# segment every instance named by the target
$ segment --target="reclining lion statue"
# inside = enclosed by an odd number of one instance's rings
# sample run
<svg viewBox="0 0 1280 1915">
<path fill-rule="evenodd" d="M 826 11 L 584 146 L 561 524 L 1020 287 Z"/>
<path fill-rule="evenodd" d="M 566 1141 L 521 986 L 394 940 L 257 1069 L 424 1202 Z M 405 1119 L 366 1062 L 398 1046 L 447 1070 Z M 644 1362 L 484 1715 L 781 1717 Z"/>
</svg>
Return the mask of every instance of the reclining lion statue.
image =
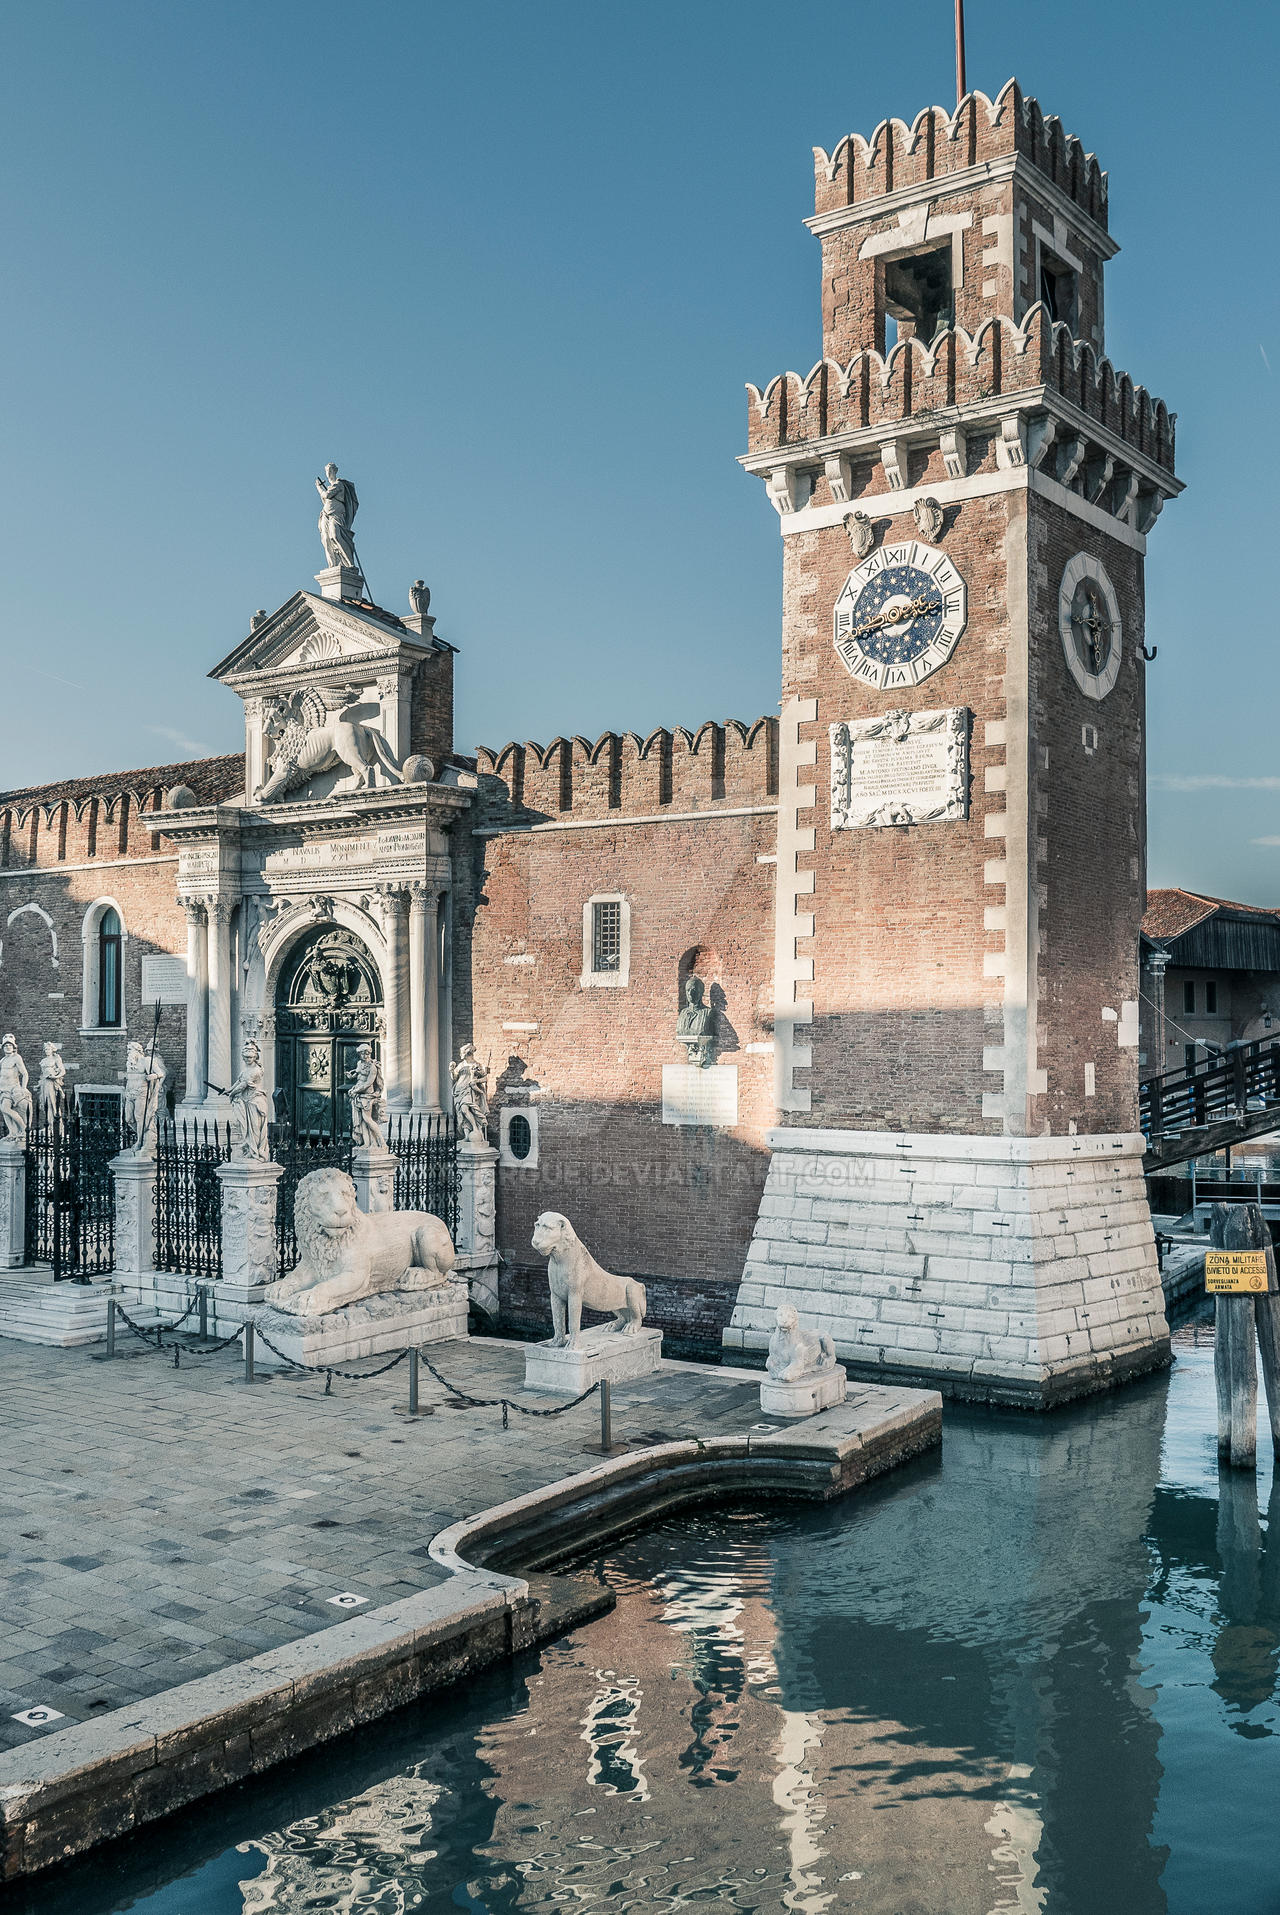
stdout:
<svg viewBox="0 0 1280 1915">
<path fill-rule="evenodd" d="M 455 1249 L 444 1222 L 427 1212 L 390 1211 L 367 1214 L 358 1208 L 353 1178 L 334 1166 L 308 1173 L 297 1183 L 293 1221 L 301 1258 L 294 1270 L 266 1290 L 265 1303 L 293 1316 L 319 1316 L 383 1292 L 434 1288 L 448 1280 L 455 1266 Z"/>
<path fill-rule="evenodd" d="M 769 1343 L 766 1370 L 778 1382 L 789 1383 L 834 1370 L 837 1360 L 834 1342 L 828 1334 L 801 1329 L 795 1307 L 784 1303 L 776 1311 L 776 1326 Z"/>
<path fill-rule="evenodd" d="M 640 1282 L 605 1272 L 582 1244 L 568 1219 L 558 1213 L 542 1213 L 534 1224 L 531 1241 L 536 1253 L 547 1256 L 554 1334 L 548 1341 L 552 1348 L 577 1349 L 584 1305 L 592 1310 L 614 1313 L 615 1322 L 607 1328 L 631 1335 L 641 1329 L 646 1307 L 646 1290 Z"/>
</svg>

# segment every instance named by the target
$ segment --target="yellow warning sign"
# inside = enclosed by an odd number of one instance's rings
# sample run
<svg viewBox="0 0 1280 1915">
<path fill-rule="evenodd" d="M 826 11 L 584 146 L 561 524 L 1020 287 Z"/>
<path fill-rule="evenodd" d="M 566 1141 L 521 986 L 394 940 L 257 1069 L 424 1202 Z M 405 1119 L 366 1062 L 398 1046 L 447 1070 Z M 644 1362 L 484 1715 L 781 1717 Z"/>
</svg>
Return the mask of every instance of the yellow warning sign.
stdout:
<svg viewBox="0 0 1280 1915">
<path fill-rule="evenodd" d="M 1205 1261 L 1205 1286 L 1207 1294 L 1265 1293 L 1267 1289 L 1267 1262 L 1265 1250 L 1247 1251 L 1207 1251 Z"/>
</svg>

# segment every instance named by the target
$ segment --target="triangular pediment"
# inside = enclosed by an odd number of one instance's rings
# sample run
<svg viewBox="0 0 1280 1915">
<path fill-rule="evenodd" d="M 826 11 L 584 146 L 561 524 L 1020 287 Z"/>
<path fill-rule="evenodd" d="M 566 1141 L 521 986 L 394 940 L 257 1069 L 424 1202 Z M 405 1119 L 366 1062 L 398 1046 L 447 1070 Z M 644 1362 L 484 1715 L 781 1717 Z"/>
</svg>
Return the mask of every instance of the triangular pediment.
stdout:
<svg viewBox="0 0 1280 1915">
<path fill-rule="evenodd" d="M 347 600 L 330 600 L 311 592 L 299 591 L 260 624 L 208 675 L 242 692 L 259 677 L 275 684 L 296 676 L 308 677 L 350 664 L 384 668 L 402 657 L 417 657 L 430 648 L 391 614 Z"/>
</svg>

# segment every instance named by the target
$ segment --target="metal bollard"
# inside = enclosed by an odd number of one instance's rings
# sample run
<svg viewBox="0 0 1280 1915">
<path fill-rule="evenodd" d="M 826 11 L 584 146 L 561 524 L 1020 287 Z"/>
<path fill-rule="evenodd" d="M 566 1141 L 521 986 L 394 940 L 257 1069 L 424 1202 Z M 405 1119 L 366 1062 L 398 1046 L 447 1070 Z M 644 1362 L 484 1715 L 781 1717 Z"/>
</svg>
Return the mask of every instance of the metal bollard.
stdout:
<svg viewBox="0 0 1280 1915">
<path fill-rule="evenodd" d="M 244 1380 L 245 1384 L 251 1384 L 255 1381 L 254 1372 L 254 1325 L 252 1321 L 246 1321 L 244 1328 L 245 1335 L 244 1340 L 245 1369 Z"/>
<path fill-rule="evenodd" d="M 600 1387 L 601 1452 L 607 1455 L 612 1448 L 611 1407 L 611 1386 L 608 1379 L 602 1379 Z"/>
<path fill-rule="evenodd" d="M 106 1356 L 113 1359 L 115 1355 L 116 1323 L 116 1304 L 114 1298 L 107 1298 L 106 1338 Z"/>
<path fill-rule="evenodd" d="M 202 1340 L 208 1340 L 208 1292 L 206 1286 L 202 1285 L 198 1289 L 199 1303 L 199 1334 Z"/>
<path fill-rule="evenodd" d="M 409 1391 L 408 1412 L 409 1416 L 417 1416 L 419 1407 L 419 1354 L 417 1348 L 411 1348 L 409 1352 Z"/>
</svg>

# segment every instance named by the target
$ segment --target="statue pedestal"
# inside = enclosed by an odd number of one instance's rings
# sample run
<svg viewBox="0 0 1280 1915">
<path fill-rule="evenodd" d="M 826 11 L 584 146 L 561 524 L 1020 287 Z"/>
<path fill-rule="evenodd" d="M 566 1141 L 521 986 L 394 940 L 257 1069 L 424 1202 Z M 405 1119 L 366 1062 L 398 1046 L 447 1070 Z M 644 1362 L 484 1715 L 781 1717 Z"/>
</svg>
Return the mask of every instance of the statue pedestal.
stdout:
<svg viewBox="0 0 1280 1915">
<path fill-rule="evenodd" d="M 496 1167 L 499 1151 L 485 1143 L 467 1139 L 458 1148 L 459 1184 L 458 1223 L 456 1247 L 458 1272 L 467 1274 L 472 1300 L 489 1318 L 497 1316 L 499 1259 L 496 1250 Z"/>
<path fill-rule="evenodd" d="M 814 1372 L 788 1383 L 767 1375 L 761 1382 L 760 1395 L 762 1413 L 780 1417 L 804 1418 L 844 1402 L 847 1394 L 847 1376 L 844 1368 L 838 1365 L 831 1370 Z"/>
<path fill-rule="evenodd" d="M 581 1331 L 576 1349 L 553 1348 L 545 1343 L 526 1345 L 525 1388 L 531 1391 L 543 1391 L 573 1398 L 606 1378 L 611 1383 L 633 1380 L 657 1372 L 661 1359 L 662 1331 L 643 1327 L 633 1334 L 623 1334 L 605 1325 Z"/>
<path fill-rule="evenodd" d="M 235 1158 L 214 1168 L 222 1187 L 222 1277 L 217 1288 L 238 1301 L 260 1301 L 265 1287 L 280 1276 L 276 1237 L 277 1186 L 284 1172 L 282 1164 L 254 1159 Z"/>
<path fill-rule="evenodd" d="M 395 1209 L 394 1194 L 397 1159 L 391 1151 L 373 1146 L 358 1146 L 353 1149 L 351 1174 L 355 1184 L 357 1202 L 360 1209 L 370 1215 Z"/>
<path fill-rule="evenodd" d="M 156 1165 L 155 1156 L 139 1157 L 130 1151 L 115 1156 L 110 1163 L 114 1186 L 115 1269 L 118 1281 L 154 1272 L 154 1224 Z"/>
<path fill-rule="evenodd" d="M 281 1358 L 318 1370 L 467 1337 L 468 1300 L 465 1282 L 453 1279 L 430 1289 L 384 1293 L 320 1316 L 296 1316 L 267 1305 L 252 1313 L 255 1329 L 255 1369 L 283 1368 Z M 277 1356 L 263 1343 L 263 1335 L 276 1347 Z"/>
<path fill-rule="evenodd" d="M 326 568 L 314 576 L 322 597 L 329 600 L 360 599 L 363 595 L 363 582 L 359 569 L 341 565 Z"/>
<path fill-rule="evenodd" d="M 25 1151 L 22 1144 L 7 1139 L 0 1142 L 0 1268 L 21 1267 L 25 1258 Z"/>
</svg>

